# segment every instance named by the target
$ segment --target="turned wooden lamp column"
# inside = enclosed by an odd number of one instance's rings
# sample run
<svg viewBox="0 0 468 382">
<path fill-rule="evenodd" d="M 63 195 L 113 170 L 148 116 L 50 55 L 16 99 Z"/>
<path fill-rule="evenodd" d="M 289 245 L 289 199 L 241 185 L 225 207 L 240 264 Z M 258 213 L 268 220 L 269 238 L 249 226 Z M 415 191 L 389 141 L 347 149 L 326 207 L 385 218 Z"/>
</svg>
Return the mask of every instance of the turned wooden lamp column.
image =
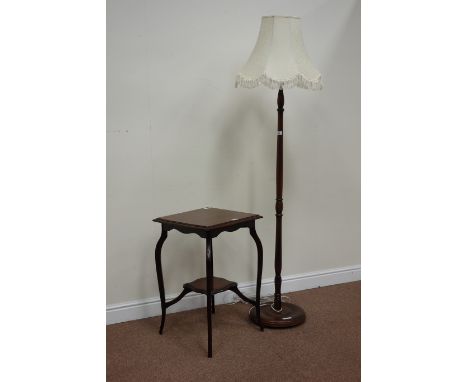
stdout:
<svg viewBox="0 0 468 382">
<path fill-rule="evenodd" d="M 277 106 L 278 115 L 277 136 L 276 193 L 275 278 L 275 289 L 274 300 L 272 304 L 268 303 L 261 306 L 261 315 L 264 326 L 274 328 L 282 328 L 295 326 L 305 322 L 305 313 L 302 308 L 294 304 L 282 302 L 281 297 L 282 242 L 283 182 L 283 134 L 284 88 L 300 87 L 305 89 L 318 90 L 322 89 L 320 73 L 314 68 L 306 51 L 303 43 L 300 19 L 296 17 L 280 16 L 267 16 L 262 18 L 259 35 L 254 49 L 249 59 L 236 77 L 236 87 L 252 88 L 263 85 L 273 89 L 278 89 Z M 255 310 L 253 308 L 250 313 L 251 319 L 256 322 Z"/>
</svg>

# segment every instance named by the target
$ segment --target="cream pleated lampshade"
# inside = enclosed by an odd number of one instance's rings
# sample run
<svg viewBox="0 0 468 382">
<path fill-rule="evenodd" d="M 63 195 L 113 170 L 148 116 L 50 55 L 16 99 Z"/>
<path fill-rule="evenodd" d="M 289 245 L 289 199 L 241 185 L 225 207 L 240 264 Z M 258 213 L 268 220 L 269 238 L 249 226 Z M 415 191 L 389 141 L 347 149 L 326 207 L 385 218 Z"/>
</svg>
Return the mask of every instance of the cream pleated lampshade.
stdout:
<svg viewBox="0 0 468 382">
<path fill-rule="evenodd" d="M 322 89 L 321 75 L 313 66 L 307 53 L 303 42 L 300 18 L 281 16 L 266 16 L 262 18 L 259 35 L 254 49 L 247 62 L 236 77 L 235 87 L 255 88 L 261 84 L 273 89 L 299 87 L 307 89 L 318 90 Z"/>
</svg>

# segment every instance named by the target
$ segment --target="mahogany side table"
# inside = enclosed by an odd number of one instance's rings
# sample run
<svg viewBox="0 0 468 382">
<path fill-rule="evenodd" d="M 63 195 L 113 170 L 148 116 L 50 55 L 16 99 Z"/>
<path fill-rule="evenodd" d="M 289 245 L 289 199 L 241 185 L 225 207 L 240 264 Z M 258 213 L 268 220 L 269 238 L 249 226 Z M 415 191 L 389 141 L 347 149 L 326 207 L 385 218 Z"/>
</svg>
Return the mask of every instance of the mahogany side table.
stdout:
<svg viewBox="0 0 468 382">
<path fill-rule="evenodd" d="M 215 312 L 214 295 L 218 293 L 230 290 L 247 302 L 255 306 L 257 322 L 263 332 L 263 325 L 260 315 L 260 293 L 263 262 L 263 248 L 255 229 L 255 221 L 263 217 L 260 215 L 207 207 L 199 209 L 157 218 L 152 221 L 161 223 L 162 227 L 161 234 L 155 249 L 155 259 L 162 314 L 159 332 L 162 335 L 164 326 L 167 308 L 181 300 L 186 294 L 193 291 L 207 296 L 208 346 L 208 357 L 212 358 L 212 316 Z M 161 252 L 163 244 L 167 237 L 167 232 L 173 229 L 185 234 L 194 233 L 201 237 L 206 239 L 206 277 L 197 279 L 183 285 L 183 290 L 177 297 L 170 301 L 166 302 L 163 275 L 161 263 Z M 257 267 L 256 300 L 252 300 L 239 291 L 237 283 L 223 278 L 213 276 L 213 258 L 212 239 L 226 231 L 232 232 L 241 228 L 248 228 L 257 248 Z"/>
</svg>

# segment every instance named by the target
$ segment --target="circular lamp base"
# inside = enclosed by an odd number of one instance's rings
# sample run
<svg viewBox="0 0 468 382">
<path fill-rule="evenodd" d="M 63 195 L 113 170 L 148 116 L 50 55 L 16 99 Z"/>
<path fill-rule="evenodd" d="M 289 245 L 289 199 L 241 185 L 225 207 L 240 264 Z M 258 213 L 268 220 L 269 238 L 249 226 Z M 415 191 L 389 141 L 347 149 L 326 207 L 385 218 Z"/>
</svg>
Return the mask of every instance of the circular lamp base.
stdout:
<svg viewBox="0 0 468 382">
<path fill-rule="evenodd" d="M 289 303 L 281 302 L 282 309 L 279 313 L 272 308 L 272 303 L 265 304 L 260 306 L 261 311 L 260 313 L 262 322 L 265 327 L 272 328 L 286 328 L 296 326 L 304 323 L 306 317 L 303 309 L 296 305 Z M 253 322 L 257 324 L 256 312 L 255 308 L 251 308 L 249 314 L 250 318 Z"/>
</svg>

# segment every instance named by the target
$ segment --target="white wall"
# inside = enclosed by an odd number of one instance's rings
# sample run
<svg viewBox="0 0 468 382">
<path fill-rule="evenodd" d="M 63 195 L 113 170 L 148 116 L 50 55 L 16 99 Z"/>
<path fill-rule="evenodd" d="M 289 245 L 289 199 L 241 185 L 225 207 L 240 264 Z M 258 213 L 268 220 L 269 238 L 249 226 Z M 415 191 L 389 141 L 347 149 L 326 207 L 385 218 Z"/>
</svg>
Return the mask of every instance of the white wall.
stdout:
<svg viewBox="0 0 468 382">
<path fill-rule="evenodd" d="M 217 0 L 189 1 L 107 0 L 107 304 L 154 297 L 158 294 L 154 265 L 154 247 L 161 228 L 151 220 L 156 217 L 206 206 L 259 213 L 265 217 L 256 224 L 264 246 L 264 277 L 273 277 L 276 125 L 276 92 L 264 87 L 251 90 L 234 88 L 234 76 L 247 59 L 254 45 L 263 15 L 293 15 L 302 17 L 305 44 L 315 65 L 322 73 L 324 89 L 318 93 L 299 89 L 285 90 L 283 276 L 360 264 L 360 5 L 358 0 L 221 1 Z M 171 231 L 162 252 L 167 294 L 179 293 L 182 283 L 204 275 L 204 243 L 200 238 Z M 255 280 L 256 251 L 246 229 L 221 235 L 214 240 L 214 274 L 241 282 Z"/>
</svg>

